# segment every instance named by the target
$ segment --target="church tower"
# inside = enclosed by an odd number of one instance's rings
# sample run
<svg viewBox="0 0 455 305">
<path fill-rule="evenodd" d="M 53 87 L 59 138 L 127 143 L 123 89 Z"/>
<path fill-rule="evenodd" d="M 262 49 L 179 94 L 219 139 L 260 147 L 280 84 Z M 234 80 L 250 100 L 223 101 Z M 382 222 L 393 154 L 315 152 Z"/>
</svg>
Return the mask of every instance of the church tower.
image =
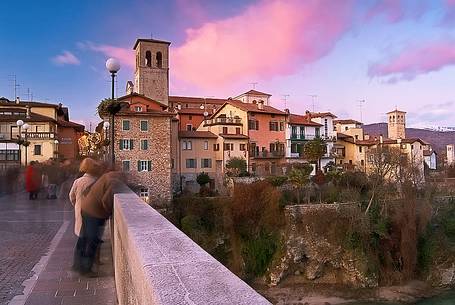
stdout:
<svg viewBox="0 0 455 305">
<path fill-rule="evenodd" d="M 388 138 L 395 140 L 399 138 L 403 140 L 406 136 L 405 131 L 406 125 L 406 121 L 405 116 L 406 112 L 400 111 L 396 109 L 396 110 L 387 113 L 388 117 Z"/>
<path fill-rule="evenodd" d="M 133 49 L 136 51 L 136 63 L 135 74 L 134 91 L 140 94 L 144 95 L 165 105 L 168 105 L 169 87 L 169 48 L 170 42 L 152 39 L 137 39 Z"/>
</svg>

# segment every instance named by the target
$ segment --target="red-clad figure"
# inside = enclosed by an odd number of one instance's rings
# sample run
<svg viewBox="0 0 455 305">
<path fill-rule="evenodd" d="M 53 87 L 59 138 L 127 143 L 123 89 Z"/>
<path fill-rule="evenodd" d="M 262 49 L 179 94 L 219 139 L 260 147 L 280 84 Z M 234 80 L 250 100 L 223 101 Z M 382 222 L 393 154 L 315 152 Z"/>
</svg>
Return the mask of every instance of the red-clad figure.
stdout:
<svg viewBox="0 0 455 305">
<path fill-rule="evenodd" d="M 29 194 L 29 200 L 33 200 L 37 199 L 38 194 L 41 187 L 41 172 L 34 161 L 32 161 L 27 167 L 25 173 L 25 182 L 26 190 Z"/>
</svg>

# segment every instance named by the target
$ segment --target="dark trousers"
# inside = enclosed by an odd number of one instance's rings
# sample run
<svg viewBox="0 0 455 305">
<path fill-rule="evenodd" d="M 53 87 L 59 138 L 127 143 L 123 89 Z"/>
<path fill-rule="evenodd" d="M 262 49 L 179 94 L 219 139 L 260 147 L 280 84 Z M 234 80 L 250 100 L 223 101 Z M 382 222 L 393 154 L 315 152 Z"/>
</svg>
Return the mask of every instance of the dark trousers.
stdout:
<svg viewBox="0 0 455 305">
<path fill-rule="evenodd" d="M 82 226 L 81 230 L 80 235 L 76 244 L 74 255 L 74 268 L 83 273 L 91 272 L 95 259 L 97 251 L 100 245 L 103 233 L 106 220 L 93 217 L 87 215 L 82 212 Z"/>
</svg>

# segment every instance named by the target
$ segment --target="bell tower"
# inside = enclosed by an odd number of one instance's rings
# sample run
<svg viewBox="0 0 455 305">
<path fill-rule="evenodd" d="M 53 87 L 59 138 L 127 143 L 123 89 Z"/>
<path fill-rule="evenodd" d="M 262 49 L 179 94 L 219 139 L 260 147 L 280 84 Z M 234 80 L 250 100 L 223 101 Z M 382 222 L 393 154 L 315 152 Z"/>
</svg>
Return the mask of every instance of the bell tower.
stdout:
<svg viewBox="0 0 455 305">
<path fill-rule="evenodd" d="M 388 117 L 388 138 L 395 140 L 399 138 L 403 140 L 406 136 L 405 132 L 406 124 L 406 120 L 405 118 L 406 112 L 402 111 L 400 111 L 396 109 L 396 110 L 387 113 Z"/>
<path fill-rule="evenodd" d="M 134 88 L 135 92 L 144 95 L 165 105 L 168 105 L 169 87 L 169 48 L 170 42 L 152 39 L 137 39 L 133 49 L 135 50 L 136 58 L 135 79 Z"/>
</svg>

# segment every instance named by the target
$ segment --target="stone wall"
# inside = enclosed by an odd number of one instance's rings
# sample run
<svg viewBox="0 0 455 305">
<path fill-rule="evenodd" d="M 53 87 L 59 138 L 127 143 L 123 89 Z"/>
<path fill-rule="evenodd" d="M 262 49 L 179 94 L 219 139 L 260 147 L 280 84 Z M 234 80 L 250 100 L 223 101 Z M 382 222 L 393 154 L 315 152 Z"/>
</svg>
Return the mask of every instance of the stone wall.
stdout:
<svg viewBox="0 0 455 305">
<path fill-rule="evenodd" d="M 120 305 L 132 304 L 148 305 L 201 304 L 205 305 L 216 304 L 270 304 L 269 302 L 207 253 L 150 206 L 144 205 L 140 198 L 132 193 L 115 195 L 114 206 L 113 231 L 113 253 L 117 294 Z"/>
</svg>

